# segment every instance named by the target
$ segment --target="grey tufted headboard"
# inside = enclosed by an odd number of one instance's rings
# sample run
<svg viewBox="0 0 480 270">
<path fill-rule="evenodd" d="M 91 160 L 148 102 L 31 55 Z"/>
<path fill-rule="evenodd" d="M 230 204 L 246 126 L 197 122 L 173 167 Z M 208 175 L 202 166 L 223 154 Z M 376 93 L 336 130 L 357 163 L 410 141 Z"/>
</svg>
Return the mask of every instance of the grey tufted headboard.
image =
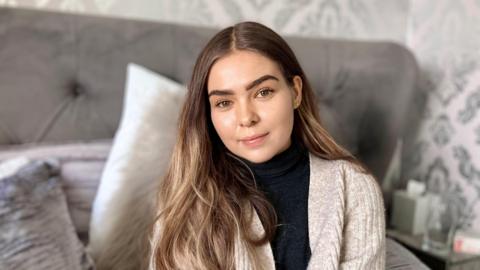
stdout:
<svg viewBox="0 0 480 270">
<path fill-rule="evenodd" d="M 33 142 L 84 140 L 113 137 L 120 119 L 127 62 L 135 62 L 183 83 L 187 83 L 197 55 L 207 40 L 218 30 L 154 22 L 150 22 L 0 7 L 0 145 Z M 354 153 L 371 169 L 378 179 L 382 179 L 398 138 L 404 136 L 409 131 L 418 109 L 412 107 L 415 97 L 418 71 L 416 61 L 410 52 L 400 45 L 388 42 L 368 42 L 287 37 L 289 43 L 296 53 L 318 96 L 320 113 L 326 127 L 338 141 Z"/>
</svg>

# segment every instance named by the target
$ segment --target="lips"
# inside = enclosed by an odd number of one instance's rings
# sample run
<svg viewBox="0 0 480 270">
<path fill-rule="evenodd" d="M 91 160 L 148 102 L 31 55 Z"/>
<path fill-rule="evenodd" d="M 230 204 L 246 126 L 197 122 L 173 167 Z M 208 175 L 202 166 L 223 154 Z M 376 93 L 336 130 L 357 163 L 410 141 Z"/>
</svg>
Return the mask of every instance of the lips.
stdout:
<svg viewBox="0 0 480 270">
<path fill-rule="evenodd" d="M 267 132 L 268 133 L 254 135 L 252 136 L 242 138 L 240 141 L 247 146 L 251 147 L 261 145 L 266 137 L 269 133 Z"/>
</svg>

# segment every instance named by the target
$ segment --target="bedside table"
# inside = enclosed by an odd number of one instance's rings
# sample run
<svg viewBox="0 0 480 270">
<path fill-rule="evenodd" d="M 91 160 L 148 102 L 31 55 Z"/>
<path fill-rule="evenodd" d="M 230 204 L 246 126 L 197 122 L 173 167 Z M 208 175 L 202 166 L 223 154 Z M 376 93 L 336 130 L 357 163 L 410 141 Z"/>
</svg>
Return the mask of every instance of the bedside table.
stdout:
<svg viewBox="0 0 480 270">
<path fill-rule="evenodd" d="M 430 250 L 424 250 L 421 248 L 422 244 L 422 235 L 412 235 L 400 232 L 391 228 L 387 230 L 387 236 L 394 239 L 411 251 L 424 263 L 433 270 L 480 270 L 480 254 L 477 255 L 461 253 L 456 253 L 452 251 L 449 253 L 443 253 Z"/>
</svg>

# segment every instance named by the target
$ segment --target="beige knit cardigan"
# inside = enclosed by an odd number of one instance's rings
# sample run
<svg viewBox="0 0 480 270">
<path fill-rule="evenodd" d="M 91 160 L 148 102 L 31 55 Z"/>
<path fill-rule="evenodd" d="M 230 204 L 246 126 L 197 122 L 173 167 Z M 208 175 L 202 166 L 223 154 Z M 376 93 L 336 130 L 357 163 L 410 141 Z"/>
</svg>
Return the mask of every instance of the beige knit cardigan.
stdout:
<svg viewBox="0 0 480 270">
<path fill-rule="evenodd" d="M 309 241 L 312 254 L 308 266 L 307 270 L 326 269 L 366 269 L 370 270 L 385 269 L 386 246 L 385 237 L 385 212 L 382 194 L 379 185 L 372 176 L 362 173 L 352 163 L 342 160 L 332 161 L 324 160 L 310 153 L 310 180 L 308 202 L 308 219 Z M 264 270 L 271 270 L 275 269 L 274 259 L 271 247 L 269 242 L 258 249 Z M 236 270 L 252 269 L 246 251 L 239 242 L 236 248 Z M 253 222 L 253 231 L 259 235 L 264 233 L 264 229 L 258 216 L 255 211 Z M 150 269 L 155 269 L 153 262 L 150 257 Z"/>
</svg>

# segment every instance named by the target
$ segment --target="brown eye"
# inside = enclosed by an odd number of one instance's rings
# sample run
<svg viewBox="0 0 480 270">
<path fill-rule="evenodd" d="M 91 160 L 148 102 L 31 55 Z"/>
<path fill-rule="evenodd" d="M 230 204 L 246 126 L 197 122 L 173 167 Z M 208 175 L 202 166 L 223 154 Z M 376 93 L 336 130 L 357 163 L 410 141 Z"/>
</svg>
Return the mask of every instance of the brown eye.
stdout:
<svg viewBox="0 0 480 270">
<path fill-rule="evenodd" d="M 223 100 L 225 101 L 220 101 L 215 104 L 216 107 L 221 108 L 225 108 L 231 104 L 231 102 L 229 101 Z"/>
<path fill-rule="evenodd" d="M 260 90 L 257 93 L 257 97 L 266 97 L 272 94 L 273 92 L 273 90 L 269 88 L 264 88 Z"/>
</svg>

